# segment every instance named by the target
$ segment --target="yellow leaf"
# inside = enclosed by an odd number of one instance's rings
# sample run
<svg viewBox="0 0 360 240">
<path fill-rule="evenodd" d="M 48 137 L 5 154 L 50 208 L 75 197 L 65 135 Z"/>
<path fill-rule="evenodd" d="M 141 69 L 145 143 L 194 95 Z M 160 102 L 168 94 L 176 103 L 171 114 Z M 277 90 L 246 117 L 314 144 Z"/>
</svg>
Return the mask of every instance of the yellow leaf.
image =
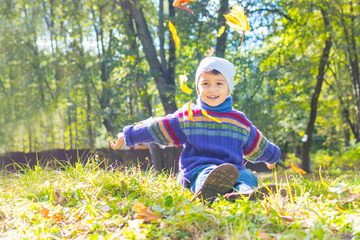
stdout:
<svg viewBox="0 0 360 240">
<path fill-rule="evenodd" d="M 221 123 L 223 123 L 218 119 L 209 115 L 208 114 L 205 110 L 201 110 L 202 114 L 207 117 L 211 119 L 216 122 Z"/>
<path fill-rule="evenodd" d="M 192 120 L 194 123 L 195 121 L 193 118 L 193 113 L 190 107 L 192 103 L 192 100 L 191 100 L 188 105 L 188 113 L 190 120 Z"/>
<path fill-rule="evenodd" d="M 235 4 L 237 5 L 234 5 L 230 13 L 225 15 L 224 15 L 227 20 L 227 22 L 226 23 L 231 27 L 236 30 L 245 31 L 250 30 L 250 27 L 246 17 L 244 13 L 244 11 L 241 5 Z"/>
<path fill-rule="evenodd" d="M 292 164 L 290 164 L 291 168 L 297 172 L 297 173 L 302 174 L 307 174 L 307 172 Z"/>
<path fill-rule="evenodd" d="M 219 30 L 217 35 L 215 36 L 219 37 L 223 34 L 225 30 L 225 26 L 222 26 Z"/>
<path fill-rule="evenodd" d="M 143 203 L 136 203 L 132 206 L 136 214 L 137 212 L 137 217 L 138 219 L 142 219 L 145 221 L 143 222 L 148 222 L 157 221 L 161 219 L 159 216 L 158 216 L 153 212 L 147 208 L 145 206 Z"/>
<path fill-rule="evenodd" d="M 192 93 L 192 89 L 191 89 L 184 83 L 188 80 L 187 75 L 189 75 L 185 73 L 180 75 L 179 74 L 179 78 L 180 86 L 183 92 L 188 93 L 186 94 L 190 94 Z"/>
<path fill-rule="evenodd" d="M 172 34 L 174 42 L 175 42 L 176 47 L 179 47 L 180 45 L 180 39 L 177 34 L 177 31 L 175 27 L 171 21 L 169 19 L 169 29 Z"/>
</svg>

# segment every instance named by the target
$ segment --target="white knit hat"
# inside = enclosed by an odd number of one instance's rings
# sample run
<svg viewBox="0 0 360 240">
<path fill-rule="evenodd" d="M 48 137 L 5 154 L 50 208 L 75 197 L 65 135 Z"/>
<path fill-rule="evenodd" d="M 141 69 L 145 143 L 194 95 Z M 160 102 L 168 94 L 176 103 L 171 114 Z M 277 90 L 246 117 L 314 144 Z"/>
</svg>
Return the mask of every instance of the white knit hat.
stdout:
<svg viewBox="0 0 360 240">
<path fill-rule="evenodd" d="M 236 73 L 235 67 L 232 63 L 227 60 L 223 58 L 215 57 L 205 57 L 200 63 L 197 69 L 196 73 L 195 82 L 197 91 L 198 89 L 198 82 L 201 74 L 205 71 L 209 70 L 214 69 L 220 72 L 225 78 L 228 84 L 230 93 L 234 88 L 234 77 Z"/>
</svg>

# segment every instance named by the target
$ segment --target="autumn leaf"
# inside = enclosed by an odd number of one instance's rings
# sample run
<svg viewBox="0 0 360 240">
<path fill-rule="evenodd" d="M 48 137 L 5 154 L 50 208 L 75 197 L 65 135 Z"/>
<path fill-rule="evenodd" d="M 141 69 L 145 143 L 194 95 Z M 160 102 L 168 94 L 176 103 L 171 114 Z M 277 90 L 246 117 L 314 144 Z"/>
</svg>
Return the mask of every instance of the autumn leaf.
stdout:
<svg viewBox="0 0 360 240">
<path fill-rule="evenodd" d="M 188 105 L 188 115 L 191 121 L 192 120 L 194 123 L 195 121 L 193 118 L 193 113 L 190 107 L 192 103 L 192 100 L 191 100 Z"/>
<path fill-rule="evenodd" d="M 207 53 L 203 54 L 207 57 L 212 56 L 215 52 L 215 48 L 213 47 L 210 47 L 212 48 L 207 50 Z"/>
<path fill-rule="evenodd" d="M 246 31 L 250 30 L 250 26 L 248 22 L 247 18 L 241 5 L 235 4 L 229 14 L 224 15 L 224 16 L 227 20 L 227 22 L 226 22 L 229 26 L 235 30 L 242 31 L 244 31 L 242 38 L 242 40 L 240 46 L 240 48 L 244 39 L 245 33 Z"/>
<path fill-rule="evenodd" d="M 134 203 L 133 208 L 135 212 L 136 214 L 137 212 L 137 219 L 142 219 L 145 221 L 143 222 L 148 222 L 157 221 L 161 219 L 159 216 L 158 216 L 153 212 L 147 208 L 145 206 L 143 203 Z"/>
<path fill-rule="evenodd" d="M 297 172 L 297 173 L 302 174 L 307 174 L 307 172 L 300 168 L 292 164 L 290 164 L 291 168 Z"/>
<path fill-rule="evenodd" d="M 64 197 L 63 196 L 59 190 L 56 190 L 55 195 L 56 204 L 63 206 L 64 201 Z"/>
<path fill-rule="evenodd" d="M 222 26 L 219 30 L 216 36 L 219 37 L 223 34 L 225 30 L 225 26 Z"/>
<path fill-rule="evenodd" d="M 183 92 L 188 93 L 186 94 L 190 94 L 192 93 L 192 89 L 191 89 L 184 83 L 188 80 L 187 75 L 189 75 L 185 73 L 180 75 L 179 74 L 179 78 L 180 86 Z"/>
<path fill-rule="evenodd" d="M 201 110 L 202 114 L 207 117 L 211 119 L 216 122 L 221 123 L 223 123 L 218 119 L 209 115 L 208 114 L 205 110 Z"/>
<path fill-rule="evenodd" d="M 40 213 L 43 214 L 44 217 L 58 222 L 61 221 L 62 218 L 61 209 L 54 209 L 56 210 L 49 209 L 43 206 L 41 206 Z"/>
<path fill-rule="evenodd" d="M 227 22 L 226 23 L 231 27 L 236 30 L 242 31 L 246 31 L 250 30 L 250 27 L 243 9 L 241 5 L 235 4 L 229 14 L 224 15 L 224 16 L 227 20 Z"/>
<path fill-rule="evenodd" d="M 189 9 L 185 7 L 182 6 L 190 2 L 191 1 L 195 1 L 193 0 L 175 0 L 173 4 L 174 7 L 177 7 L 188 11 L 193 14 L 193 13 L 194 12 Z"/>
<path fill-rule="evenodd" d="M 180 39 L 177 34 L 177 31 L 175 27 L 171 21 L 169 19 L 169 29 L 172 34 L 174 42 L 175 42 L 176 47 L 179 47 L 180 45 Z"/>
</svg>

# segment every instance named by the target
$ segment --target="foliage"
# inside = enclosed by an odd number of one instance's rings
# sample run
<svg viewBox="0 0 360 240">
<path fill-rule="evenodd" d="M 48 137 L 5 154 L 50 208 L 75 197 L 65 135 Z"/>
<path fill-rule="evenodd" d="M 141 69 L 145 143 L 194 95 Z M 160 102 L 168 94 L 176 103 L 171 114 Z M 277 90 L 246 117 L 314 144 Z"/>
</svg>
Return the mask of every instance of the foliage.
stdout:
<svg viewBox="0 0 360 240">
<path fill-rule="evenodd" d="M 0 5 L 0 13 L 3 20 L 0 26 L 0 124 L 0 152 L 19 151 L 27 152 L 59 148 L 72 149 L 81 148 L 106 147 L 110 139 L 127 124 L 140 121 L 154 115 L 164 115 L 157 87 L 138 35 L 139 31 L 127 8 L 121 5 L 123 1 L 108 0 L 96 1 L 81 0 L 77 2 L 20 0 Z M 313 93 L 324 40 L 327 36 L 331 36 L 333 43 L 319 100 L 311 151 L 322 151 L 341 154 L 350 143 L 358 141 L 356 134 L 358 130 L 358 98 L 354 90 L 352 78 L 354 55 L 359 53 L 358 4 L 343 0 L 259 1 L 240 1 L 250 25 L 241 48 L 242 33 L 229 28 L 226 24 L 222 35 L 226 37 L 225 57 L 236 64 L 237 73 L 233 95 L 235 108 L 244 112 L 264 135 L 281 147 L 282 151 L 299 154 L 310 110 L 310 99 Z M 193 80 L 198 63 L 211 48 L 217 45 L 217 34 L 222 25 L 217 21 L 219 16 L 219 1 L 191 1 L 186 5 L 193 13 L 176 8 L 174 15 L 163 1 L 157 2 L 141 0 L 138 7 L 144 9 L 144 15 L 156 52 L 165 68 L 174 67 L 175 102 L 178 107 L 198 97 L 194 91 L 190 95 L 183 93 L 177 80 L 179 75 L 186 73 Z M 176 59 L 170 63 L 171 34 L 168 27 L 169 19 L 175 26 L 182 45 L 176 49 Z M 331 28 L 325 30 L 321 14 L 324 9 L 328 12 Z M 186 86 L 195 89 L 194 81 L 188 81 Z M 228 14 L 235 3 L 229 1 Z M 165 4 L 160 12 L 160 3 Z"/>
<path fill-rule="evenodd" d="M 360 159 L 360 144 L 356 144 L 348 147 L 343 153 L 335 152 L 332 155 L 330 151 L 318 150 L 312 157 L 316 169 L 321 167 L 326 170 L 330 173 L 335 173 L 339 174 L 341 172 L 354 171 L 354 169 L 358 170 L 360 167 L 359 159 Z"/>
<path fill-rule="evenodd" d="M 152 170 L 143 172 L 134 167 L 130 168 L 102 170 L 92 161 L 85 166 L 77 162 L 75 166 L 65 166 L 63 171 L 37 167 L 32 169 L 24 168 L 22 173 L 11 173 L 1 172 L 0 213 L 0 237 L 8 239 L 34 238 L 41 239 L 123 239 L 256 239 L 327 239 L 360 237 L 360 191 L 359 180 L 356 175 L 343 175 L 335 179 L 324 176 L 314 179 L 307 179 L 300 175 L 278 176 L 279 181 L 288 191 L 288 196 L 283 197 L 275 193 L 266 199 L 251 201 L 246 198 L 228 202 L 222 197 L 211 205 L 202 203 L 198 200 L 191 202 L 192 194 L 177 183 L 176 177 L 165 174 L 156 175 Z M 155 221 L 144 221 L 144 211 L 155 216 Z M 260 182 L 264 184 L 273 181 L 263 177 Z"/>
</svg>

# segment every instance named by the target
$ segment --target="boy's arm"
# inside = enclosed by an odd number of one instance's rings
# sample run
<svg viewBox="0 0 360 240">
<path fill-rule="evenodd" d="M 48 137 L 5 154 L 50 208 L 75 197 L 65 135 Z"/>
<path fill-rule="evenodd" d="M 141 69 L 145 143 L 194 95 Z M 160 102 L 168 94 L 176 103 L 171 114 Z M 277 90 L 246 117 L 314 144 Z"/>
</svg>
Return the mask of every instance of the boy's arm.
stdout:
<svg viewBox="0 0 360 240">
<path fill-rule="evenodd" d="M 269 141 L 263 136 L 261 132 L 257 130 L 255 126 L 251 125 L 249 137 L 247 141 L 243 146 L 244 156 L 247 159 L 253 162 L 265 162 L 268 168 L 270 169 L 274 168 L 276 163 L 280 158 L 281 153 L 279 147 Z"/>
<path fill-rule="evenodd" d="M 180 145 L 184 143 L 186 139 L 186 136 L 182 130 L 178 119 L 176 113 L 160 118 L 152 118 L 138 124 L 124 127 L 122 137 L 117 139 L 117 143 L 113 144 L 116 148 L 119 141 L 119 148 L 123 142 L 128 146 L 132 146 L 137 143 L 151 142 L 155 142 L 161 145 L 169 146 Z"/>
</svg>

